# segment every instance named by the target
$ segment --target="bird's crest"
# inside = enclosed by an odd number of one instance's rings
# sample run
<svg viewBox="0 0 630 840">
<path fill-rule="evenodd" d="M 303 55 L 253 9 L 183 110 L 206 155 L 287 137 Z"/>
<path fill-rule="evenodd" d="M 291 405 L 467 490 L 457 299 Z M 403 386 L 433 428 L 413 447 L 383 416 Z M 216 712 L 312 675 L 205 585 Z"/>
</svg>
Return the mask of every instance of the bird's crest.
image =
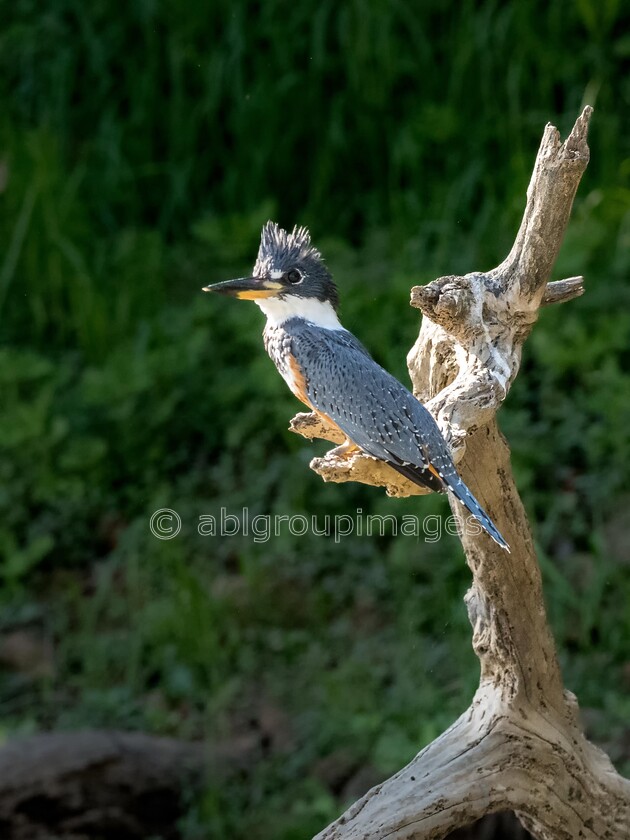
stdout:
<svg viewBox="0 0 630 840">
<path fill-rule="evenodd" d="M 287 268 L 295 264 L 310 259 L 322 262 L 321 254 L 311 243 L 310 233 L 306 227 L 294 227 L 290 233 L 281 228 L 275 222 L 269 221 L 262 227 L 261 240 L 254 272 L 256 274 L 262 274 L 271 270 Z"/>
</svg>

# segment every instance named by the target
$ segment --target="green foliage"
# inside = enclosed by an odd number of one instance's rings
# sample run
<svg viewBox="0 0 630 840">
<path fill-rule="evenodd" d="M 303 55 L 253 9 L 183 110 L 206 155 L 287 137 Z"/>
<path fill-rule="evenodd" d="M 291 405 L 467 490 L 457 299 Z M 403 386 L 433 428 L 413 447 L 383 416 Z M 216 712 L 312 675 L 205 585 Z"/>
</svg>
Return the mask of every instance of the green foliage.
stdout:
<svg viewBox="0 0 630 840">
<path fill-rule="evenodd" d="M 3 732 L 28 732 L 40 727 L 122 726 L 231 743 L 257 733 L 270 746 L 250 778 L 216 779 L 191 804 L 181 828 L 187 840 L 210 836 L 295 839 L 313 835 L 351 796 L 345 783 L 362 769 L 372 779 L 395 770 L 451 721 L 469 700 L 478 674 L 461 599 L 469 579 L 454 537 L 431 543 L 409 537 L 297 537 L 285 529 L 271 539 L 202 536 L 198 518 L 250 509 L 250 515 L 444 514 L 442 498 L 394 501 L 367 487 L 323 485 L 307 466 L 324 449 L 283 432 L 297 406 L 260 347 L 261 316 L 253 306 L 203 297 L 200 286 L 247 271 L 254 259 L 261 222 L 308 223 L 341 286 L 343 319 L 389 369 L 406 381 L 405 353 L 417 334 L 418 315 L 407 307 L 409 286 L 446 274 L 490 267 L 505 255 L 517 226 L 537 143 L 547 119 L 567 131 L 583 103 L 595 103 L 590 162 L 555 276 L 586 275 L 586 296 L 543 313 L 525 349 L 522 370 L 501 417 L 542 558 L 548 604 L 568 684 L 580 697 L 593 731 L 622 766 L 629 760 L 618 748 L 628 715 L 628 521 L 630 428 L 630 142 L 622 118 L 630 103 L 621 2 L 463 2 L 447 11 L 438 3 L 198 3 L 53 1 L 43 9 L 31 0 L 0 1 L 6 23 L 0 37 L 0 342 L 0 630 L 42 634 L 54 642 L 55 666 L 36 673 L 0 669 Z M 183 528 L 175 540 L 160 542 L 148 530 L 151 512 L 167 506 L 180 514 Z M 330 763 L 345 766 L 344 782 L 331 781 Z"/>
</svg>

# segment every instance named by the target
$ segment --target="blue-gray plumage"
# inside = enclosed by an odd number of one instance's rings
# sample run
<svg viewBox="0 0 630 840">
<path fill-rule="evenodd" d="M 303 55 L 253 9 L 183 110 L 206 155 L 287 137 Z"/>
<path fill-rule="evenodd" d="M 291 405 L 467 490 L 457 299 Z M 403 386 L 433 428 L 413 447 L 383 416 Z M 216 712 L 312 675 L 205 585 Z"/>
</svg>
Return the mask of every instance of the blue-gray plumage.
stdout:
<svg viewBox="0 0 630 840">
<path fill-rule="evenodd" d="M 407 388 L 375 362 L 360 342 L 341 325 L 337 316 L 338 297 L 336 287 L 319 253 L 311 244 L 308 231 L 302 227 L 289 234 L 269 221 L 263 229 L 258 257 L 251 277 L 216 284 L 205 289 L 256 301 L 267 317 L 264 338 L 266 349 L 293 393 L 308 406 L 339 428 L 350 443 L 389 465 L 416 483 L 438 492 L 451 491 L 499 545 L 509 550 L 505 540 L 470 492 L 457 472 L 446 444 L 433 417 Z"/>
<path fill-rule="evenodd" d="M 304 377 L 308 401 L 312 407 L 332 420 L 352 442 L 372 456 L 401 467 L 410 467 L 417 480 L 436 490 L 442 490 L 442 483 L 427 469 L 430 463 L 438 469 L 446 469 L 448 455 L 444 441 L 433 419 L 421 403 L 390 374 L 377 364 L 354 336 L 344 330 L 322 330 L 304 320 L 293 318 L 281 327 L 291 338 L 291 353 Z"/>
</svg>

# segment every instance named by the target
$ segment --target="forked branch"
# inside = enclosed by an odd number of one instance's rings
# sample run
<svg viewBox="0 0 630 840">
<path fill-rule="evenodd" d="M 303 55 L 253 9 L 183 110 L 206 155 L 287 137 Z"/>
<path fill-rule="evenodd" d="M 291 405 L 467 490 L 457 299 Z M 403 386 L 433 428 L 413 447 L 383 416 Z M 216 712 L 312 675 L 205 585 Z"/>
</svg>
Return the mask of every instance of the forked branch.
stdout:
<svg viewBox="0 0 630 840">
<path fill-rule="evenodd" d="M 589 158 L 587 131 L 592 109 L 586 107 L 563 144 L 555 127 L 546 127 L 531 178 L 523 220 L 509 256 L 491 272 L 444 277 L 412 290 L 411 301 L 424 315 L 421 332 L 407 359 L 414 391 L 434 415 L 457 460 L 461 476 L 509 542 L 513 553 L 507 555 L 485 535 L 467 534 L 461 507 L 452 508 L 462 527 L 462 541 L 474 580 L 465 599 L 473 632 L 473 646 L 481 664 L 481 683 L 469 709 L 443 734 L 394 777 L 369 792 L 319 836 L 319 840 L 441 838 L 454 829 L 493 811 L 512 809 L 539 840 L 630 837 L 630 782 L 618 776 L 607 757 L 585 739 L 578 721 L 577 700 L 563 688 L 554 642 L 546 619 L 541 579 L 528 521 L 513 480 L 509 450 L 496 425 L 496 414 L 519 370 L 522 347 L 543 305 L 571 300 L 584 292 L 582 277 L 548 282 L 570 217 L 573 200 Z M 344 458 L 332 453 L 311 465 L 326 480 L 355 480 L 386 486 L 391 495 L 406 495 L 411 488 L 382 464 L 362 455 Z M 305 414 L 293 422 L 294 431 L 331 440 L 331 433 Z"/>
</svg>

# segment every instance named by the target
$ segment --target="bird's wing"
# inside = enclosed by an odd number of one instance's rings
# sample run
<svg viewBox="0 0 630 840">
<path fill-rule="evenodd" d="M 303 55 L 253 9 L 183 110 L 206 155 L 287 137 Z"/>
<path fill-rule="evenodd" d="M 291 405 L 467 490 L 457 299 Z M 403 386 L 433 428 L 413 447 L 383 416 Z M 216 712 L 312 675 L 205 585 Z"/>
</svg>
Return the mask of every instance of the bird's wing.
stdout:
<svg viewBox="0 0 630 840">
<path fill-rule="evenodd" d="M 304 323 L 292 332 L 292 356 L 308 402 L 314 409 L 327 416 L 356 444 L 369 454 L 389 464 L 399 472 L 419 484 L 442 493 L 448 488 L 499 545 L 509 551 L 509 546 L 488 515 L 479 504 L 457 472 L 446 444 L 433 417 L 408 389 L 375 362 L 357 339 L 345 330 L 325 330 Z"/>
<path fill-rule="evenodd" d="M 375 362 L 352 334 L 344 330 L 325 330 L 303 323 L 292 333 L 292 354 L 303 378 L 306 396 L 314 409 L 330 418 L 348 438 L 369 454 L 388 463 L 394 468 L 414 481 L 439 492 L 445 489 L 441 474 L 454 469 L 447 447 L 433 418 L 408 389 Z"/>
</svg>

